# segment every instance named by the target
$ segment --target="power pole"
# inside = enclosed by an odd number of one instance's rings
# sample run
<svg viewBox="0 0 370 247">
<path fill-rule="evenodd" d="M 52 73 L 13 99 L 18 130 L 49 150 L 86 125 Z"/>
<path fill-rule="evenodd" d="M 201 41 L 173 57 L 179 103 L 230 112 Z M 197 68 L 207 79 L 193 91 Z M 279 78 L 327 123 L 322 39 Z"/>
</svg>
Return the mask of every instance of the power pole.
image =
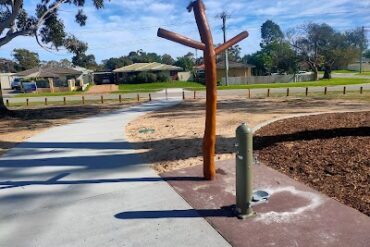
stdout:
<svg viewBox="0 0 370 247">
<path fill-rule="evenodd" d="M 363 25 L 361 31 L 362 29 L 362 33 L 363 39 L 361 42 L 360 47 L 360 75 L 362 72 L 362 64 L 363 60 L 362 59 L 364 47 L 365 37 L 366 39 L 365 32 L 365 28 Z"/>
<path fill-rule="evenodd" d="M 229 16 L 226 12 L 223 12 L 219 15 L 223 22 L 222 30 L 223 32 L 223 41 L 225 44 L 226 40 L 226 21 Z M 224 63 L 225 69 L 225 81 L 227 87 L 228 85 L 228 80 L 229 68 L 228 53 L 228 49 L 226 49 L 225 52 L 225 59 Z"/>
</svg>

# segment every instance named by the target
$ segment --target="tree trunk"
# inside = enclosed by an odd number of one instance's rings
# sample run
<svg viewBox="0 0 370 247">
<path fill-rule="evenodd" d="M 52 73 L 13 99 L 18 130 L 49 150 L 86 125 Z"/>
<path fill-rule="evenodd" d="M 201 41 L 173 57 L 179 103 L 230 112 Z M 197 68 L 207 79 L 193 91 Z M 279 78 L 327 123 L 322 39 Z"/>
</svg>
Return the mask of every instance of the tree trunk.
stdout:
<svg viewBox="0 0 370 247">
<path fill-rule="evenodd" d="M 325 65 L 324 70 L 324 74 L 323 79 L 331 79 L 331 66 L 329 65 Z"/>
<path fill-rule="evenodd" d="M 319 80 L 319 76 L 318 69 L 316 65 L 313 65 L 312 67 L 315 77 L 315 81 L 318 81 Z"/>
</svg>

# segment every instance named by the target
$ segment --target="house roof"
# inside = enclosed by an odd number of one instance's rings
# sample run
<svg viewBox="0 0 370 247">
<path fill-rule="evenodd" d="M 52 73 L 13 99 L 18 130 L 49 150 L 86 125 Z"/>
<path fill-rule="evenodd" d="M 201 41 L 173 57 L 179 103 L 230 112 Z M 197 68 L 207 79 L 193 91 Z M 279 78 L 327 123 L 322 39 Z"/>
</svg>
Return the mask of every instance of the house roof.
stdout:
<svg viewBox="0 0 370 247">
<path fill-rule="evenodd" d="M 232 61 L 229 61 L 229 68 L 254 68 L 255 66 L 255 65 L 240 63 Z M 225 63 L 226 62 L 222 61 L 216 64 L 218 70 L 219 69 L 224 69 L 225 67 Z"/>
<path fill-rule="evenodd" d="M 52 76 L 51 77 L 67 75 L 79 75 L 83 72 L 70 68 L 59 67 L 43 66 L 39 66 L 41 67 L 37 67 L 23 71 L 16 73 L 15 76 L 24 77 L 29 77 L 35 75 L 39 75 L 34 77 L 49 77 L 48 75 Z"/>
<path fill-rule="evenodd" d="M 113 72 L 132 72 L 151 71 L 180 71 L 183 69 L 180 67 L 164 64 L 159 63 L 155 62 L 151 62 L 153 63 L 137 63 L 126 66 L 113 70 Z"/>
</svg>

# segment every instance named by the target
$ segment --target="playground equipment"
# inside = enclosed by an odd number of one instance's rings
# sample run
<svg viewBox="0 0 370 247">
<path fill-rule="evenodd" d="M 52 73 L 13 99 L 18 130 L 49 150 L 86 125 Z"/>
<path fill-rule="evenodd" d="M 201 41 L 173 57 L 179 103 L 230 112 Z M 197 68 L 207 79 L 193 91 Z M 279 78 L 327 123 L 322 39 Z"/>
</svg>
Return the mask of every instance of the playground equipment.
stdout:
<svg viewBox="0 0 370 247">
<path fill-rule="evenodd" d="M 204 52 L 205 77 L 206 87 L 206 114 L 205 129 L 203 141 L 203 172 L 205 179 L 211 180 L 215 177 L 216 171 L 214 158 L 215 154 L 216 134 L 216 121 L 217 99 L 217 87 L 216 64 L 216 56 L 235 44 L 248 37 L 248 32 L 245 31 L 234 37 L 218 47 L 214 47 L 213 39 L 207 19 L 205 11 L 205 7 L 202 0 L 197 0 L 191 2 L 187 8 L 189 12 L 193 11 L 201 39 L 201 42 L 193 40 L 189 38 L 179 34 L 159 28 L 157 35 L 160 37 L 200 50 Z"/>
</svg>

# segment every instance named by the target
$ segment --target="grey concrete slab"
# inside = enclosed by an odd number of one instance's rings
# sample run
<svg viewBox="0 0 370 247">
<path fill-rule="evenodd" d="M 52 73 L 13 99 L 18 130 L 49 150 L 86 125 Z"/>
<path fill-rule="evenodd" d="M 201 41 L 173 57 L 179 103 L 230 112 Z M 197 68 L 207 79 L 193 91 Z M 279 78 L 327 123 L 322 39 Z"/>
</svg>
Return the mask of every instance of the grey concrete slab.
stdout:
<svg viewBox="0 0 370 247">
<path fill-rule="evenodd" d="M 201 216 L 177 219 L 158 217 L 147 219 L 124 219 L 119 215 L 135 211 L 160 211 L 192 209 L 187 203 L 145 163 L 126 140 L 123 127 L 131 120 L 153 110 L 177 104 L 179 100 L 172 100 L 165 101 L 157 101 L 76 121 L 70 124 L 53 128 L 29 139 L 11 150 L 0 158 L 0 246 L 134 246 L 230 246 Z"/>
</svg>

